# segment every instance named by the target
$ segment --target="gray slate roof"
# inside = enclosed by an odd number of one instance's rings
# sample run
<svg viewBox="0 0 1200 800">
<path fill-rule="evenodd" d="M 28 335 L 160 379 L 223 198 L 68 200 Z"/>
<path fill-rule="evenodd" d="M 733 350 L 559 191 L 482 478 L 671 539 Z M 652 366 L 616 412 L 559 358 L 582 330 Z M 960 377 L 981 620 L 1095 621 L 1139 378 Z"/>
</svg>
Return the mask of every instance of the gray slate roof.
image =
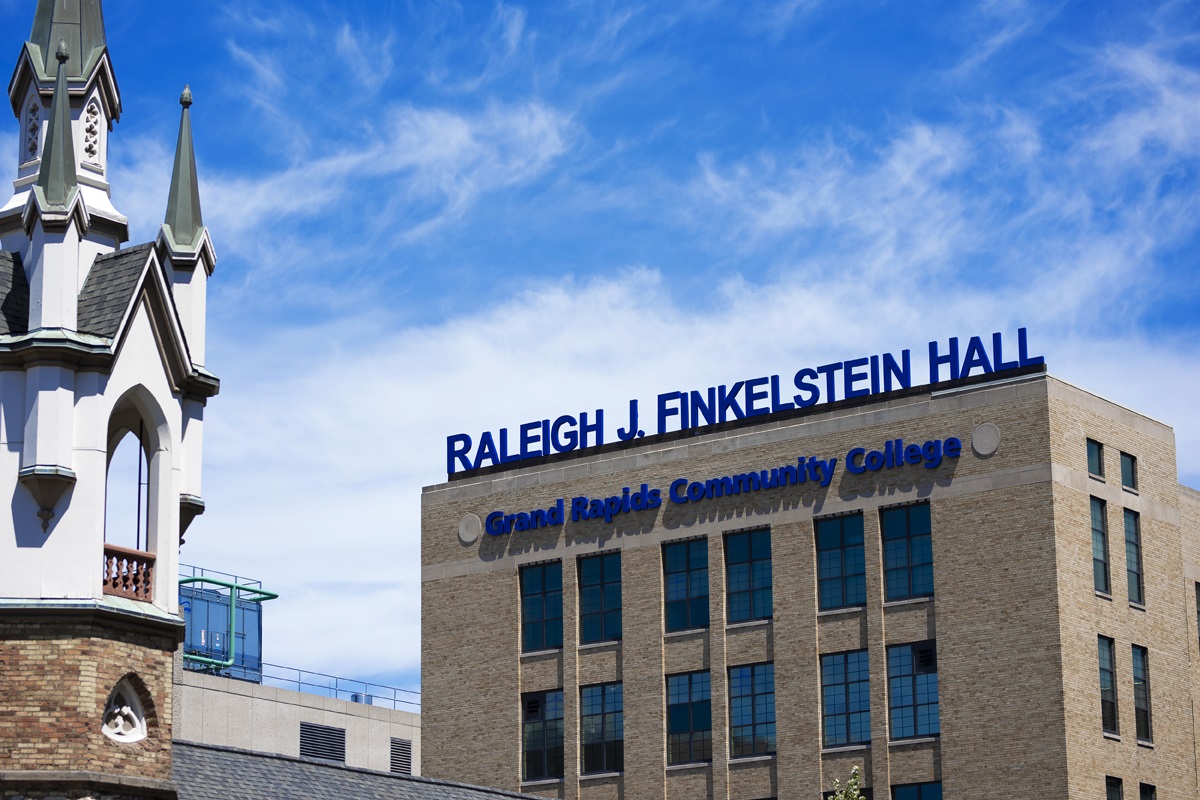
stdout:
<svg viewBox="0 0 1200 800">
<path fill-rule="evenodd" d="M 0 335 L 14 335 L 27 333 L 29 316 L 29 287 L 19 254 L 15 253 L 0 251 Z"/>
<path fill-rule="evenodd" d="M 316 761 L 185 742 L 175 740 L 172 745 L 172 777 L 178 786 L 179 800 L 341 800 L 497 800 L 501 798 L 528 798 L 532 796 L 444 781 L 331 765 Z"/>
<path fill-rule="evenodd" d="M 135 291 L 144 266 L 153 244 L 142 244 L 96 258 L 78 299 L 77 327 L 79 332 L 92 334 L 110 339 L 114 338 Z"/>
</svg>

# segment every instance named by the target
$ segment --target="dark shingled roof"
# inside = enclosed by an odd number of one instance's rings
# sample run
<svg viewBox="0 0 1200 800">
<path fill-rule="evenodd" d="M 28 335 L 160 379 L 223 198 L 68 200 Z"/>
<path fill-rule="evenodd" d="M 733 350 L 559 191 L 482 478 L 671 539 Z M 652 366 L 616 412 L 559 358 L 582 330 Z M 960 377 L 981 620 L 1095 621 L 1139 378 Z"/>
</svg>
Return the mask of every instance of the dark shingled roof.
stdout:
<svg viewBox="0 0 1200 800">
<path fill-rule="evenodd" d="M 19 254 L 15 253 L 0 251 L 0 335 L 14 335 L 27 333 L 29 316 L 29 287 Z"/>
<path fill-rule="evenodd" d="M 114 338 L 135 291 L 143 268 L 153 244 L 142 244 L 96 258 L 89 272 L 87 279 L 78 299 L 77 330 L 82 333 L 88 333 L 110 339 Z"/>
<path fill-rule="evenodd" d="M 179 800 L 339 800 L 497 800 L 501 798 L 528 798 L 532 796 L 504 791 L 418 777 L 406 776 L 327 764 L 316 761 L 178 741 L 172 743 L 172 778 L 178 786 Z"/>
</svg>

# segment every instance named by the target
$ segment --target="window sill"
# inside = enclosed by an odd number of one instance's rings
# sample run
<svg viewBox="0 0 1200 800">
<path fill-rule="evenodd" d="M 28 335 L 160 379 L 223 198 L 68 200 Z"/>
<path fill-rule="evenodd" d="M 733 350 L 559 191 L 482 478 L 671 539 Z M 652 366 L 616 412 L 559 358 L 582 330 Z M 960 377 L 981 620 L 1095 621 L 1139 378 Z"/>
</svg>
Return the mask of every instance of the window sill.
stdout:
<svg viewBox="0 0 1200 800">
<path fill-rule="evenodd" d="M 519 657 L 522 659 L 544 657 L 544 656 L 561 654 L 563 652 L 562 648 L 555 648 L 553 649 L 540 650 L 534 651 L 522 652 Z"/>
<path fill-rule="evenodd" d="M 1140 495 L 1139 494 L 1139 490 L 1135 488 L 1122 485 L 1123 492 L 1136 496 Z"/>
<path fill-rule="evenodd" d="M 1153 749 L 1156 747 L 1152 741 L 1138 738 L 1137 742 L 1137 746 L 1148 749 Z"/>
<path fill-rule="evenodd" d="M 772 622 L 771 618 L 749 620 L 744 622 L 728 623 L 725 627 L 726 631 L 743 629 L 748 628 L 771 626 Z"/>
<path fill-rule="evenodd" d="M 754 763 L 774 761 L 776 757 L 775 754 L 765 754 L 767 755 L 731 757 L 728 762 L 730 766 L 735 766 L 741 764 L 750 764 Z"/>
<path fill-rule="evenodd" d="M 669 638 L 676 638 L 706 634 L 710 628 L 704 627 L 698 627 L 675 631 L 663 632 L 664 639 Z"/>
<path fill-rule="evenodd" d="M 1107 483 L 1103 475 L 1098 475 L 1094 473 L 1089 472 L 1088 477 L 1092 479 L 1101 483 Z"/>
<path fill-rule="evenodd" d="M 1111 594 L 1103 592 L 1099 590 L 1095 590 L 1095 596 L 1101 599 L 1106 600 L 1112 602 L 1113 598 Z"/>
<path fill-rule="evenodd" d="M 929 603 L 933 601 L 933 596 L 926 596 L 924 597 L 908 598 L 900 600 L 887 601 L 883 603 L 884 609 Z"/>
<path fill-rule="evenodd" d="M 853 606 L 849 607 L 839 608 L 833 609 L 821 610 L 817 612 L 817 617 L 831 617 L 855 614 L 865 612 L 865 606 Z"/>
<path fill-rule="evenodd" d="M 1131 609 L 1143 612 L 1148 611 L 1145 605 L 1134 601 L 1130 601 L 1129 605 Z"/>
<path fill-rule="evenodd" d="M 530 781 L 522 781 L 521 785 L 522 789 L 527 788 L 556 785 L 560 785 L 564 783 L 564 779 L 560 778 L 553 778 Z"/>
<path fill-rule="evenodd" d="M 666 766 L 666 772 L 700 769 L 707 769 L 711 768 L 711 762 L 707 761 L 700 762 L 691 762 L 680 764 L 671 764 Z"/>
<path fill-rule="evenodd" d="M 621 640 L 610 640 L 608 641 L 596 642 L 578 645 L 579 651 L 609 648 L 615 648 L 621 645 Z"/>
<path fill-rule="evenodd" d="M 940 741 L 940 736 L 932 736 L 916 737 L 889 741 L 889 747 L 915 745 L 926 744 Z"/>
<path fill-rule="evenodd" d="M 1102 736 L 1106 739 L 1117 742 L 1121 742 L 1121 738 L 1119 734 L 1117 734 L 1105 731 Z"/>
<path fill-rule="evenodd" d="M 822 755 L 850 752 L 864 751 L 870 748 L 870 743 L 864 743 L 860 744 L 847 745 L 828 747 L 824 747 L 821 751 Z"/>
<path fill-rule="evenodd" d="M 578 778 L 581 782 L 585 781 L 618 778 L 623 777 L 623 772 L 605 772 L 601 773 L 581 773 Z"/>
</svg>

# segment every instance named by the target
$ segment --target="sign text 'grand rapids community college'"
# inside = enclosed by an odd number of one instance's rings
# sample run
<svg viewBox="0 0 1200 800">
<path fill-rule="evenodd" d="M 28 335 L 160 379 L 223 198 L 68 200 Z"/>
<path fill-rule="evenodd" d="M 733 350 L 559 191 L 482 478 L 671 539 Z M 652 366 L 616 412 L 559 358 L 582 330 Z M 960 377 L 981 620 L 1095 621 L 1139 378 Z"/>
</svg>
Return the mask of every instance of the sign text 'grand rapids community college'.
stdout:
<svg viewBox="0 0 1200 800">
<path fill-rule="evenodd" d="M 710 425 L 913 387 L 912 353 L 907 348 L 897 357 L 889 352 L 797 370 L 788 387 L 778 374 L 697 390 L 659 393 L 656 403 L 656 434 L 699 428 Z M 509 428 L 484 432 L 476 439 L 464 432 L 447 437 L 447 474 L 601 446 L 607 440 L 604 409 L 528 422 L 519 426 L 511 437 Z M 957 336 L 944 343 L 933 341 L 928 344 L 929 384 L 1044 363 L 1044 357 L 1028 355 L 1026 328 L 1017 330 L 1017 352 L 1005 348 L 1002 333 L 996 332 L 989 337 L 971 336 L 963 348 Z M 630 441 L 647 435 L 641 425 L 638 399 L 629 400 L 628 423 L 615 431 L 617 441 Z"/>
</svg>

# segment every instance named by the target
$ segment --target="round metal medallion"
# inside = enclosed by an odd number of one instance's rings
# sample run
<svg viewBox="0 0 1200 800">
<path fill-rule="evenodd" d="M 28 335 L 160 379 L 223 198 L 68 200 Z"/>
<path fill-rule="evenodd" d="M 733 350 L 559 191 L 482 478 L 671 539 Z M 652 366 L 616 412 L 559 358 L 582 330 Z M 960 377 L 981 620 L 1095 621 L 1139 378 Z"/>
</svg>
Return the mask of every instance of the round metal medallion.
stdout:
<svg viewBox="0 0 1200 800">
<path fill-rule="evenodd" d="M 458 527 L 458 537 L 463 545 L 469 545 L 477 541 L 482 532 L 482 524 L 480 519 L 476 514 L 468 513 L 462 519 Z"/>
<path fill-rule="evenodd" d="M 990 422 L 979 425 L 972 434 L 971 439 L 972 449 L 980 456 L 990 456 L 998 450 L 1001 439 L 999 427 Z"/>
</svg>

